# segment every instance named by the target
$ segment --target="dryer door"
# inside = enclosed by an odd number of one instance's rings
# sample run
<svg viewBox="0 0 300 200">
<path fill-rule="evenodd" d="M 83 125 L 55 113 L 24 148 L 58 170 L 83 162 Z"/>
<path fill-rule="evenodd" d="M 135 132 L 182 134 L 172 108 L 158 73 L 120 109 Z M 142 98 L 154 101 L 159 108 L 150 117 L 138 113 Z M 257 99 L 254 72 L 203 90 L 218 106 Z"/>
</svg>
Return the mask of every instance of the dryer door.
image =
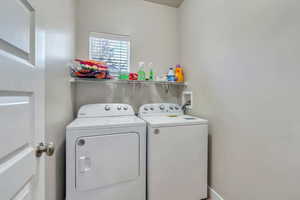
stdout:
<svg viewBox="0 0 300 200">
<path fill-rule="evenodd" d="M 136 179 L 140 173 L 140 165 L 139 167 L 140 158 L 139 135 L 136 133 L 124 133 L 118 134 L 86 137 L 78 138 L 76 144 L 76 190 L 83 191 L 110 186 L 127 182 Z"/>
</svg>

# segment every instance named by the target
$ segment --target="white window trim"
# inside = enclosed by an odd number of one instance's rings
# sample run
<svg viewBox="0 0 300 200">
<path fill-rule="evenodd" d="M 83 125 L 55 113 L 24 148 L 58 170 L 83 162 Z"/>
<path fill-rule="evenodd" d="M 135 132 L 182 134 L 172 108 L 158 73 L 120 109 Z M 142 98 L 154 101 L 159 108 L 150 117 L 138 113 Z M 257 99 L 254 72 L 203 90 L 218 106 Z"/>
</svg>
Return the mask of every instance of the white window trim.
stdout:
<svg viewBox="0 0 300 200">
<path fill-rule="evenodd" d="M 89 55 L 89 59 L 92 59 L 90 54 L 91 50 L 91 46 L 90 37 L 103 38 L 111 40 L 129 41 L 129 45 L 128 60 L 128 73 L 130 72 L 130 68 L 132 61 L 131 54 L 132 48 L 131 50 L 132 43 L 131 39 L 129 35 L 122 35 L 110 33 L 106 33 L 90 32 L 89 37 Z"/>
<path fill-rule="evenodd" d="M 101 33 L 91 32 L 90 35 L 90 37 L 95 37 L 109 39 L 113 40 L 128 41 L 130 42 L 130 36 L 126 35 L 121 35 L 110 33 Z"/>
</svg>

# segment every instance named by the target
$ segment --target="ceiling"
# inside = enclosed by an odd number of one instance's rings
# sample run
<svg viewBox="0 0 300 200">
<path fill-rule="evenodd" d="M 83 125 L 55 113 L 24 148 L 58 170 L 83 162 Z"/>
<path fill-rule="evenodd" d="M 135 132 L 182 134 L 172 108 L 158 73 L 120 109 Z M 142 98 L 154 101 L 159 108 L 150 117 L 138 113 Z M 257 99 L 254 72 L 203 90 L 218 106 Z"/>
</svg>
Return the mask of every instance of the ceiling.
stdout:
<svg viewBox="0 0 300 200">
<path fill-rule="evenodd" d="M 144 0 L 147 1 L 152 2 L 165 5 L 178 8 L 184 0 Z"/>
</svg>

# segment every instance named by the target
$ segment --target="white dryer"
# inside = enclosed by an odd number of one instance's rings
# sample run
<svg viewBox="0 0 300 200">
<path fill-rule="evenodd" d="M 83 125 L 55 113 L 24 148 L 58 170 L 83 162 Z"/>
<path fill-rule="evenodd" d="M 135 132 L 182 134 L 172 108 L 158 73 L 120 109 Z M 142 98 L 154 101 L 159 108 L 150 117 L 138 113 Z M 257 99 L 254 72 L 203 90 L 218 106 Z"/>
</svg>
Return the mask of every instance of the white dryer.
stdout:
<svg viewBox="0 0 300 200">
<path fill-rule="evenodd" d="M 80 108 L 77 119 L 67 126 L 66 141 L 66 200 L 145 200 L 146 194 L 146 123 L 134 115 L 134 112 L 131 106 L 122 104 L 94 104 L 92 105 L 86 105 Z"/>
<path fill-rule="evenodd" d="M 198 200 L 207 198 L 207 170 L 208 138 L 208 121 L 192 116 L 184 115 L 180 106 L 176 104 L 163 103 L 165 104 L 147 104 L 140 107 L 139 112 L 139 116 L 146 121 L 148 125 L 147 132 L 147 188 L 148 200 Z"/>
</svg>

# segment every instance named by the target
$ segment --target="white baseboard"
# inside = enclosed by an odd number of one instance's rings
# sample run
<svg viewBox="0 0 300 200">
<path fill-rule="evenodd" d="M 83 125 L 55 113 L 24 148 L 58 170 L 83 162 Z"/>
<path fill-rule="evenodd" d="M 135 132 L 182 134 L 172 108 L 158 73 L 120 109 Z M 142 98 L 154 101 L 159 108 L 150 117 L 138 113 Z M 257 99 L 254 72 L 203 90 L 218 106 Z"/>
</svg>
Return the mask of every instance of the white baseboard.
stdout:
<svg viewBox="0 0 300 200">
<path fill-rule="evenodd" d="M 213 188 L 208 187 L 210 200 L 224 200 L 217 192 L 212 189 Z"/>
</svg>

